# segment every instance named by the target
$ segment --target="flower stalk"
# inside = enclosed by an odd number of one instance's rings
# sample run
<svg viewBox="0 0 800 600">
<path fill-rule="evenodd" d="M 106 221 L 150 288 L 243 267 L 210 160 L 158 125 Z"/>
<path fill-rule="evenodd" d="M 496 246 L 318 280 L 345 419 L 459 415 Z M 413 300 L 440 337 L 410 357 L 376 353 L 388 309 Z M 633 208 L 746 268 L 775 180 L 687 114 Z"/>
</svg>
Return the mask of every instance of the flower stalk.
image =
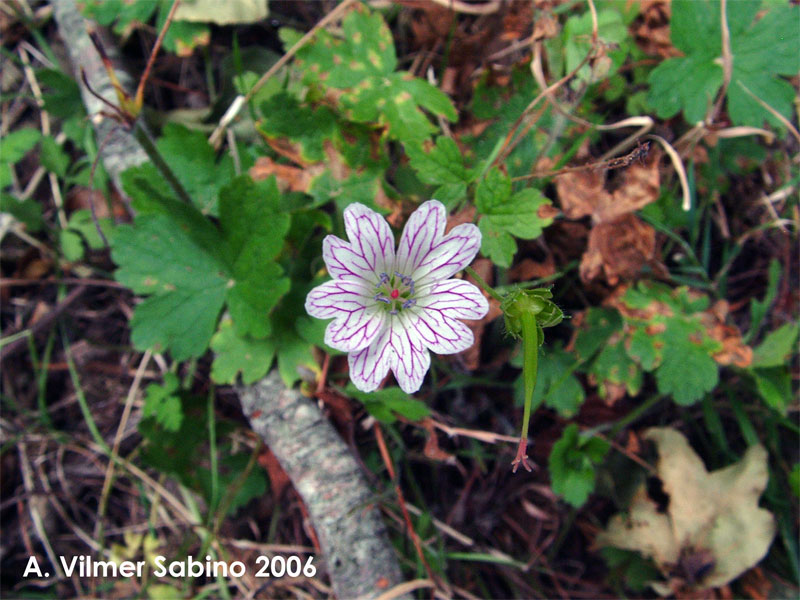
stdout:
<svg viewBox="0 0 800 600">
<path fill-rule="evenodd" d="M 523 361 L 524 407 L 522 428 L 516 456 L 512 464 L 512 471 L 516 472 L 521 464 L 528 472 L 532 471 L 532 466 L 528 461 L 527 450 L 529 426 L 533 405 L 533 396 L 537 380 L 539 347 L 543 342 L 543 328 L 557 325 L 563 318 L 563 312 L 549 299 L 553 296 L 548 288 L 539 288 L 528 290 L 517 288 L 507 294 L 501 304 L 505 319 L 506 329 L 514 337 L 521 337 L 523 341 Z"/>
</svg>

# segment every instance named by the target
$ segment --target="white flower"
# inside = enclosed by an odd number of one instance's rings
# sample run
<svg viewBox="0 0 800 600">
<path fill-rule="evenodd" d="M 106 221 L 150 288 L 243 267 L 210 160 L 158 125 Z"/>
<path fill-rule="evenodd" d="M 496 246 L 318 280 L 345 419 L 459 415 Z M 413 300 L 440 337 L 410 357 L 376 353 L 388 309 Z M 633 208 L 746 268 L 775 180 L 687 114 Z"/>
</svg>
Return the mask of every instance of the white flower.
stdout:
<svg viewBox="0 0 800 600">
<path fill-rule="evenodd" d="M 470 347 L 474 341 L 473 333 L 460 319 L 480 319 L 488 312 L 488 302 L 477 287 L 467 281 L 449 278 L 470 264 L 481 246 L 481 234 L 474 224 L 459 224 L 445 236 L 446 210 L 440 202 L 431 200 L 421 205 L 410 217 L 405 227 L 396 254 L 393 233 L 384 218 L 360 203 L 351 204 L 344 210 L 344 221 L 349 243 L 329 234 L 323 241 L 323 259 L 333 280 L 314 288 L 307 296 L 305 307 L 309 314 L 320 319 L 335 318 L 326 328 L 325 343 L 334 348 L 348 353 L 351 379 L 357 388 L 367 392 L 375 390 L 391 369 L 403 391 L 410 394 L 418 390 L 430 365 L 429 350 L 442 354 L 458 353 Z"/>
</svg>

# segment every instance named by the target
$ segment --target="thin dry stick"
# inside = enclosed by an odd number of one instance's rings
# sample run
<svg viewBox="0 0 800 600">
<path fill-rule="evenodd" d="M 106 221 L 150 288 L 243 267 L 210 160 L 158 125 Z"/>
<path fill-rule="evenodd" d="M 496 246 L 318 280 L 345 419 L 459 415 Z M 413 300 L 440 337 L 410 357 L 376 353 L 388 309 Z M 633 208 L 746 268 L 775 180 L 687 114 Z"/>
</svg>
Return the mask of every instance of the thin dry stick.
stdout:
<svg viewBox="0 0 800 600">
<path fill-rule="evenodd" d="M 598 31 L 599 33 L 598 15 L 593 0 L 586 0 L 590 10 L 592 22 L 592 41 L 593 47 L 598 41 Z"/>
<path fill-rule="evenodd" d="M 717 100 L 704 121 L 706 125 L 710 125 L 716 118 L 720 111 L 729 86 L 732 78 L 733 58 L 730 45 L 730 32 L 727 19 L 727 0 L 721 0 L 720 5 L 721 43 L 722 49 L 722 53 L 721 57 L 723 73 L 723 81 L 722 86 L 718 94 Z"/>
<path fill-rule="evenodd" d="M 44 548 L 49 560 L 58 576 L 63 578 L 63 573 L 57 560 L 56 555 L 51 545 L 44 526 L 39 504 L 44 505 L 46 501 L 38 495 L 34 490 L 33 479 L 31 472 L 31 466 L 28 458 L 26 444 L 21 441 L 17 446 L 19 455 L 24 487 L 28 498 L 28 507 L 35 531 Z"/>
<path fill-rule="evenodd" d="M 19 47 L 20 58 L 23 64 L 23 69 L 30 86 L 35 99 L 40 110 L 41 130 L 45 136 L 51 135 L 51 129 L 49 115 L 44 109 L 44 103 L 41 90 L 30 63 L 30 60 L 24 47 Z M 61 192 L 56 174 L 51 172 L 48 176 L 54 201 L 62 230 L 66 228 L 68 224 L 62 198 Z"/>
<path fill-rule="evenodd" d="M 570 113 L 556 99 L 552 92 L 548 97 L 548 102 L 564 117 L 574 122 L 589 128 L 604 131 L 611 131 L 628 127 L 640 127 L 636 131 L 602 155 L 599 160 L 606 160 L 622 151 L 626 150 L 651 129 L 655 123 L 651 117 L 647 116 L 630 117 L 609 125 L 601 125 L 590 122 Z M 537 41 L 534 45 L 534 51 L 531 66 L 531 70 L 539 86 L 543 88 L 547 87 L 542 65 L 541 42 Z"/>
<path fill-rule="evenodd" d="M 683 194 L 682 207 L 685 212 L 691 209 L 691 198 L 689 188 L 688 180 L 684 166 L 677 151 L 663 138 L 654 134 L 647 135 L 647 137 L 656 141 L 660 144 L 670 158 L 672 162 L 680 181 Z"/>
<path fill-rule="evenodd" d="M 552 92 L 560 87 L 575 76 L 580 69 L 590 60 L 593 55 L 591 50 L 574 69 L 563 77 L 542 91 L 524 110 L 514 123 L 506 137 L 499 153 L 493 164 L 497 165 L 507 158 L 522 138 L 522 136 L 518 136 L 514 139 L 516 133 L 522 122 L 525 118 L 541 101 L 549 96 Z"/>
<path fill-rule="evenodd" d="M 565 173 L 597 169 L 610 170 L 626 167 L 638 160 L 643 161 L 649 150 L 650 142 L 645 142 L 624 156 L 606 160 L 601 160 L 581 165 L 563 168 L 555 170 L 535 172 L 527 175 L 512 178 L 512 181 L 516 181 L 536 178 L 551 177 Z"/>
<path fill-rule="evenodd" d="M 767 144 L 771 144 L 775 138 L 775 134 L 768 130 L 750 126 L 735 126 L 713 132 L 715 137 L 728 139 L 731 138 L 743 137 L 753 135 L 758 135 L 762 136 Z"/>
<path fill-rule="evenodd" d="M 402 490 L 396 479 L 396 475 L 391 458 L 378 422 L 375 422 L 374 429 L 375 436 L 382 458 L 395 488 L 399 504 L 404 517 L 407 528 L 419 558 L 432 581 L 437 581 L 425 557 L 420 540 L 414 528 L 409 515 Z"/>
<path fill-rule="evenodd" d="M 418 579 L 399 584 L 378 596 L 376 600 L 390 600 L 407 595 L 416 590 L 421 589 L 426 589 L 435 588 L 435 583 L 429 579 Z"/>
<path fill-rule="evenodd" d="M 176 12 L 181 0 L 175 0 L 168 14 L 164 24 L 155 42 L 144 71 L 138 85 L 135 95 L 135 100 L 136 106 L 141 107 L 143 102 L 143 97 L 144 87 L 148 78 L 156 57 L 163 42 L 163 40 L 173 20 Z"/>
<path fill-rule="evenodd" d="M 486 443 L 494 444 L 500 442 L 518 443 L 520 437 L 515 437 L 496 433 L 488 431 L 476 430 L 449 426 L 436 420 L 432 420 L 433 425 L 444 432 L 450 437 L 465 436 Z"/>
<path fill-rule="evenodd" d="M 458 0 L 433 0 L 434 3 L 453 11 L 465 14 L 482 15 L 493 14 L 500 8 L 501 2 L 495 1 L 482 4 L 471 4 Z"/>
<path fill-rule="evenodd" d="M 238 96 L 230 106 L 209 138 L 209 142 L 215 149 L 219 149 L 223 135 L 226 129 L 236 116 L 243 105 L 250 100 L 257 91 L 281 68 L 321 29 L 340 17 L 356 0 L 345 0 L 323 18 L 299 40 L 275 63 L 261 77 L 245 96 Z"/>
<path fill-rule="evenodd" d="M 117 462 L 132 475 L 140 479 L 149 487 L 173 507 L 175 513 L 190 525 L 196 528 L 202 528 L 201 524 L 181 502 L 170 492 L 162 485 L 154 480 L 145 472 L 127 460 L 117 455 L 115 461 Z M 88 441 L 85 443 L 87 449 L 95 453 L 102 455 L 106 455 L 106 450 L 94 442 Z"/>
<path fill-rule="evenodd" d="M 116 459 L 123 436 L 131 411 L 132 406 L 152 354 L 151 350 L 147 350 L 141 360 L 128 393 L 120 422 L 116 433 L 107 467 L 98 510 L 97 520 L 95 525 L 94 536 L 100 545 L 104 545 L 101 539 L 103 529 L 103 521 L 111 488 Z"/>
</svg>

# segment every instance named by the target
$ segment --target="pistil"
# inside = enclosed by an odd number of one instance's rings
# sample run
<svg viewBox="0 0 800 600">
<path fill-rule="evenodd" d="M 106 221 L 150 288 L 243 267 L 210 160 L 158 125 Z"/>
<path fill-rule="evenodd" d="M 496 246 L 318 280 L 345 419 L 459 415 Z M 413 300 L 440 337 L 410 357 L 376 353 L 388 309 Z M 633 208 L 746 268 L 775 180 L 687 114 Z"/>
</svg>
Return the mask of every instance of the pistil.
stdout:
<svg viewBox="0 0 800 600">
<path fill-rule="evenodd" d="M 415 284 L 411 277 L 402 274 L 398 272 L 394 272 L 391 276 L 386 273 L 381 273 L 379 282 L 376 288 L 375 300 L 384 303 L 388 305 L 387 309 L 390 314 L 395 315 L 399 313 L 402 309 L 407 309 L 417 304 L 414 298 L 415 292 Z"/>
</svg>

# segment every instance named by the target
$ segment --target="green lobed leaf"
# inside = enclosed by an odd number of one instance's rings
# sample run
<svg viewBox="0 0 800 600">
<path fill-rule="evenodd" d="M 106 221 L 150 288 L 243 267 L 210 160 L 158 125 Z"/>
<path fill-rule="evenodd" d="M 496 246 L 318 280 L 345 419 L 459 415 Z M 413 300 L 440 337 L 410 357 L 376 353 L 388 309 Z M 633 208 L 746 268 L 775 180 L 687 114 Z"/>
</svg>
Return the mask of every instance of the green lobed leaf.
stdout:
<svg viewBox="0 0 800 600">
<path fill-rule="evenodd" d="M 595 486 L 595 468 L 603 459 L 609 448 L 609 444 L 597 438 L 584 438 L 579 432 L 577 424 L 570 424 L 564 431 L 561 437 L 553 446 L 549 459 L 549 468 L 553 491 L 564 498 L 568 503 L 576 507 L 580 507 L 585 503 Z"/>
<path fill-rule="evenodd" d="M 751 373 L 755 381 L 759 394 L 768 406 L 782 415 L 786 415 L 789 404 L 793 396 L 792 391 L 792 382 L 791 375 L 786 367 L 773 367 L 771 368 L 757 368 L 752 370 Z"/>
<path fill-rule="evenodd" d="M 352 383 L 348 383 L 345 393 L 349 396 L 358 400 L 363 403 L 367 411 L 374 417 L 384 423 L 389 424 L 396 421 L 395 412 L 412 421 L 418 421 L 430 415 L 430 411 L 424 403 L 410 396 L 397 387 L 377 390 L 369 393 L 359 391 Z"/>
<path fill-rule="evenodd" d="M 164 385 L 150 384 L 146 389 L 142 416 L 145 418 L 153 416 L 156 420 L 165 430 L 173 432 L 180 430 L 183 419 L 183 413 L 181 401 L 177 394 L 180 386 L 176 375 L 168 372 L 164 376 Z"/>
<path fill-rule="evenodd" d="M 214 381 L 221 384 L 234 384 L 240 372 L 244 384 L 250 384 L 265 376 L 271 367 L 276 353 L 276 342 L 270 338 L 259 340 L 248 337 L 242 337 L 237 334 L 230 319 L 224 319 L 220 322 L 219 329 L 212 338 L 210 344 L 215 354 L 211 369 L 211 376 Z"/>
<path fill-rule="evenodd" d="M 583 387 L 573 373 L 575 357 L 557 345 L 552 345 L 547 347 L 539 347 L 538 374 L 533 396 L 532 411 L 543 404 L 555 410 L 564 418 L 570 418 L 576 415 L 585 398 L 585 393 Z M 522 375 L 516 381 L 514 390 L 517 405 L 522 405 L 524 400 Z"/>
<path fill-rule="evenodd" d="M 623 385 L 630 396 L 635 396 L 641 389 L 643 382 L 642 371 L 636 363 L 627 353 L 623 339 L 618 337 L 615 341 L 612 337 L 602 348 L 587 370 L 589 374 L 594 376 L 597 380 L 601 397 L 606 398 L 610 397 L 609 386 L 618 386 Z"/>
<path fill-rule="evenodd" d="M 325 106 L 315 107 L 300 104 L 296 97 L 285 92 L 280 92 L 261 104 L 261 110 L 265 118 L 259 122 L 258 127 L 266 136 L 276 138 L 285 137 L 297 143 L 299 147 L 300 157 L 309 162 L 317 162 L 325 159 L 324 144 L 325 140 L 332 139 L 337 130 L 337 123 L 333 112 Z"/>
<path fill-rule="evenodd" d="M 453 139 L 445 136 L 440 136 L 433 147 L 427 153 L 420 145 L 412 144 L 407 144 L 405 148 L 411 167 L 417 171 L 417 175 L 421 181 L 431 184 L 440 184 L 463 185 L 471 182 L 471 172 L 465 167 L 462 153 Z"/>
<path fill-rule="evenodd" d="M 35 198 L 28 198 L 21 201 L 10 195 L 0 191 L 0 212 L 11 214 L 13 217 L 25 225 L 28 231 L 37 232 L 41 230 L 43 224 L 42 211 L 42 206 Z M 9 167 L 4 163 L 0 163 L 0 173 L 2 173 L 3 167 Z"/>
<path fill-rule="evenodd" d="M 278 212 L 280 196 L 274 176 L 260 184 L 255 184 L 249 177 L 244 176 L 235 179 L 220 192 L 220 220 L 228 262 L 231 266 L 235 282 L 228 294 L 228 304 L 238 335 L 251 335 L 259 339 L 270 333 L 269 313 L 281 297 L 289 290 L 290 280 L 283 276 L 283 269 L 274 262 L 283 245 L 290 223 L 290 216 L 284 212 Z"/>
<path fill-rule="evenodd" d="M 328 86 L 339 89 L 352 88 L 365 79 L 389 74 L 395 70 L 397 62 L 393 40 L 389 30 L 380 14 L 370 13 L 362 7 L 349 13 L 342 21 L 344 34 L 339 40 L 324 30 L 319 31 L 312 42 L 300 49 L 297 53 L 298 66 L 303 67 L 305 80 L 310 81 L 319 81 Z M 292 40 L 287 33 L 283 37 L 285 43 Z"/>
<path fill-rule="evenodd" d="M 787 365 L 790 355 L 797 352 L 797 340 L 800 327 L 799 323 L 787 323 L 768 334 L 759 346 L 754 349 L 752 366 L 757 368 L 770 367 L 775 367 Z"/>
<path fill-rule="evenodd" d="M 590 308 L 584 315 L 584 326 L 577 332 L 574 347 L 579 359 L 586 360 L 590 358 L 607 342 L 611 335 L 622 329 L 623 323 L 620 313 L 614 309 L 602 308 Z"/>
<path fill-rule="evenodd" d="M 655 372 L 659 391 L 663 394 L 670 394 L 676 403 L 683 405 L 690 405 L 702 399 L 705 394 L 714 389 L 718 382 L 719 376 L 717 363 L 710 357 L 708 349 L 694 343 L 688 338 L 677 334 L 666 337 L 666 342 L 663 352 L 663 361 Z"/>
<path fill-rule="evenodd" d="M 23 158 L 41 139 L 42 135 L 40 131 L 32 128 L 21 128 L 4 136 L 0 149 L 0 161 L 9 164 L 14 164 Z"/>
<path fill-rule="evenodd" d="M 482 241 L 482 251 L 500 266 L 509 266 L 516 250 L 516 244 L 511 236 L 523 239 L 533 239 L 541 235 L 543 229 L 552 223 L 552 218 L 542 218 L 537 214 L 540 207 L 551 204 L 539 191 L 533 188 L 526 188 L 512 195 L 510 178 L 495 168 L 488 172 L 485 178 L 478 184 L 476 192 L 476 207 L 481 216 L 478 225 L 484 237 Z"/>
<path fill-rule="evenodd" d="M 758 4 L 754 2 L 729 2 L 726 17 L 729 25 L 733 66 L 730 85 L 727 90 L 727 106 L 732 122 L 737 125 L 762 126 L 765 119 L 777 127 L 784 127 L 777 119 L 749 94 L 748 90 L 787 118 L 791 117 L 793 100 L 796 95 L 791 85 L 778 76 L 795 74 L 800 68 L 800 55 L 797 51 L 800 35 L 797 23 L 800 18 L 800 7 L 774 3 L 764 5 L 768 10 L 765 15 L 758 16 Z M 668 118 L 682 110 L 687 121 L 694 123 L 704 118 L 712 104 L 723 80 L 720 58 L 720 4 L 718 0 L 676 0 L 672 6 L 671 34 L 674 45 L 683 51 L 686 56 L 664 60 L 647 78 L 651 86 L 648 101 L 659 117 Z"/>
<path fill-rule="evenodd" d="M 70 215 L 67 228 L 60 232 L 60 240 L 61 248 L 65 258 L 70 261 L 77 261 L 83 258 L 85 247 L 95 250 L 103 248 L 104 244 L 88 209 L 82 209 L 74 212 Z M 113 221 L 109 218 L 99 218 L 98 222 L 104 235 L 109 239 L 113 228 Z"/>
<path fill-rule="evenodd" d="M 58 70 L 52 69 L 36 69 L 36 75 L 37 79 L 44 89 L 42 96 L 44 108 L 49 114 L 64 119 L 72 117 L 85 115 L 86 110 L 82 101 L 79 87 L 74 78 Z"/>
<path fill-rule="evenodd" d="M 163 214 L 146 214 L 138 217 L 133 225 L 120 226 L 115 235 L 111 258 L 119 265 L 115 278 L 138 294 L 151 295 L 137 306 L 131 323 L 133 344 L 140 349 L 170 350 L 176 361 L 203 354 L 206 349 L 225 299 L 229 275 L 227 266 L 194 240 L 186 227 Z"/>
</svg>

